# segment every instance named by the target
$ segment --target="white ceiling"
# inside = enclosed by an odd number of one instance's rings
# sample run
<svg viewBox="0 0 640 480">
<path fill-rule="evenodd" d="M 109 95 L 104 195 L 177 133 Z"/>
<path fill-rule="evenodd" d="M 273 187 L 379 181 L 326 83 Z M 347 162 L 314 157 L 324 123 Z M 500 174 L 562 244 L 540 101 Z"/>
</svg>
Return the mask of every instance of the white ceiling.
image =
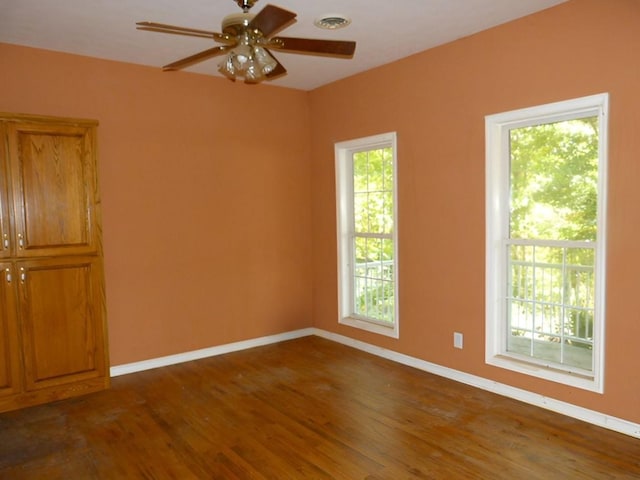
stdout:
<svg viewBox="0 0 640 480">
<path fill-rule="evenodd" d="M 309 90 L 334 81 L 559 4 L 567 0 L 261 0 L 251 9 L 254 14 L 270 3 L 297 13 L 297 22 L 279 33 L 284 36 L 354 40 L 358 43 L 353 59 L 340 59 L 278 52 L 277 57 L 289 73 L 268 83 L 303 90 Z M 0 0 L 0 42 L 15 44 L 158 67 L 209 48 L 215 44 L 212 40 L 136 30 L 136 21 L 150 21 L 219 32 L 222 18 L 228 14 L 241 11 L 233 0 Z M 315 28 L 314 19 L 328 14 L 343 14 L 352 19 L 352 24 L 344 29 L 329 31 Z M 188 71 L 218 76 L 217 67 L 220 58 L 213 58 L 192 67 Z"/>
</svg>

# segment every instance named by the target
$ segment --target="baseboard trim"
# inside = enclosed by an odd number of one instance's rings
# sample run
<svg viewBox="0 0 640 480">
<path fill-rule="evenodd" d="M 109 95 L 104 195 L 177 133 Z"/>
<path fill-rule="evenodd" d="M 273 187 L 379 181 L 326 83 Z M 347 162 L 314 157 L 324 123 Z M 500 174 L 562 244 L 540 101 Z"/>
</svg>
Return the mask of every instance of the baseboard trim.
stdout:
<svg viewBox="0 0 640 480">
<path fill-rule="evenodd" d="M 640 439 L 640 425 L 632 422 L 551 398 L 497 382 L 422 360 L 390 350 L 379 347 L 344 336 L 318 329 L 313 329 L 313 334 L 366 352 L 381 357 L 462 383 L 549 410 L 598 426 Z"/>
<path fill-rule="evenodd" d="M 312 328 L 298 330 L 231 343 L 177 354 L 126 364 L 110 367 L 110 373 L 111 377 L 133 373 L 167 366 L 224 354 L 280 342 L 284 341 L 312 335 L 314 332 Z"/>
<path fill-rule="evenodd" d="M 172 355 L 111 367 L 110 372 L 112 377 L 148 370 L 266 345 L 308 336 L 314 335 L 414 368 L 465 384 L 549 410 L 598 426 L 640 439 L 640 424 L 635 423 L 514 387 L 436 364 L 344 336 L 316 328 L 308 328 L 288 332 Z"/>
</svg>

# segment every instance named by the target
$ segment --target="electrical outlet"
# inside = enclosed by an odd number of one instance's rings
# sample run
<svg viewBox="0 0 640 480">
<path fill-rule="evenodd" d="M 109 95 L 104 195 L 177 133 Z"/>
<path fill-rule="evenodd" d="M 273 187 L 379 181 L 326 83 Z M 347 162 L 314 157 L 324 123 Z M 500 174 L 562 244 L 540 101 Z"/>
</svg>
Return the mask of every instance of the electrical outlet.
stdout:
<svg viewBox="0 0 640 480">
<path fill-rule="evenodd" d="M 453 343 L 455 348 L 463 349 L 463 334 L 459 332 L 454 332 L 453 337 Z"/>
</svg>

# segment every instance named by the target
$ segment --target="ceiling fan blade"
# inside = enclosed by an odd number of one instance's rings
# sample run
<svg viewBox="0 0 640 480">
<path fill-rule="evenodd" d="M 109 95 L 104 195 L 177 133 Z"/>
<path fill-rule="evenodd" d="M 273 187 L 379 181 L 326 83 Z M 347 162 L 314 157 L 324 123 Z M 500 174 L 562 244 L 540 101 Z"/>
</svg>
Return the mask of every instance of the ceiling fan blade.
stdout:
<svg viewBox="0 0 640 480">
<path fill-rule="evenodd" d="M 275 37 L 270 40 L 268 47 L 277 49 L 282 51 L 286 51 L 298 53 L 305 53 L 317 55 L 323 55 L 347 57 L 352 57 L 355 51 L 356 46 L 356 42 L 352 41 L 313 39 L 285 37 Z"/>
<path fill-rule="evenodd" d="M 249 24 L 250 28 L 260 30 L 265 37 L 269 36 L 273 33 L 281 29 L 292 21 L 296 16 L 296 14 L 292 12 L 273 5 L 266 5 L 253 19 Z"/>
<path fill-rule="evenodd" d="M 206 60 L 210 58 L 221 54 L 233 47 L 229 45 L 225 45 L 223 46 L 218 46 L 211 48 L 190 56 L 169 64 L 162 67 L 163 70 L 178 70 L 199 62 Z"/>
<path fill-rule="evenodd" d="M 209 31 L 163 24 L 145 21 L 136 23 L 138 30 L 151 31 L 156 32 L 191 36 L 207 38 L 213 39 L 220 42 L 227 43 L 234 41 L 229 36 L 214 32 Z"/>
</svg>

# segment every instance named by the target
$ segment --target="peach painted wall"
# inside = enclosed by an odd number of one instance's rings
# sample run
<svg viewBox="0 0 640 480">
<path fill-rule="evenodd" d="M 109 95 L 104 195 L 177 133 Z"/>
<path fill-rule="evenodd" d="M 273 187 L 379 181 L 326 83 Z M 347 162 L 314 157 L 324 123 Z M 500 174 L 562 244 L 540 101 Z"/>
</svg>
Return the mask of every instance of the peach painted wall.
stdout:
<svg viewBox="0 0 640 480">
<path fill-rule="evenodd" d="M 640 2 L 636 0 L 573 0 L 559 6 L 364 73 L 311 92 L 314 274 L 314 326 L 432 362 L 635 422 L 640 422 L 640 215 Z M 489 367 L 484 362 L 484 274 L 485 262 L 484 115 L 603 92 L 610 92 L 610 153 L 609 162 L 607 308 L 605 393 L 600 395 Z M 400 337 L 396 340 L 337 325 L 336 247 L 334 167 L 333 142 L 391 131 L 398 132 Z M 452 332 L 464 332 L 464 350 L 453 349 Z"/>
<path fill-rule="evenodd" d="M 0 44 L 0 111 L 98 119 L 99 168 L 102 196 L 107 305 L 112 366 L 311 326 L 310 182 L 308 96 L 305 92 L 268 86 L 248 86 L 223 79 L 179 72 L 163 73 L 158 69 Z"/>
<path fill-rule="evenodd" d="M 264 85 L 249 87 L 220 79 L 0 44 L 0 111 L 99 119 L 99 145 L 111 362 L 115 365 L 298 329 L 312 325 L 436 363 L 640 423 L 640 347 L 640 275 L 640 188 L 640 92 L 640 3 L 636 0 L 573 0 L 560 6 L 307 93 Z M 608 257 L 607 358 L 604 396 L 497 370 L 484 364 L 484 115 L 599 92 L 611 93 Z M 400 232 L 401 339 L 383 338 L 337 325 L 336 260 L 333 142 L 389 131 L 398 131 Z M 452 331 L 465 333 L 465 349 L 453 350 Z M 255 129 L 255 114 L 267 114 Z"/>
</svg>

